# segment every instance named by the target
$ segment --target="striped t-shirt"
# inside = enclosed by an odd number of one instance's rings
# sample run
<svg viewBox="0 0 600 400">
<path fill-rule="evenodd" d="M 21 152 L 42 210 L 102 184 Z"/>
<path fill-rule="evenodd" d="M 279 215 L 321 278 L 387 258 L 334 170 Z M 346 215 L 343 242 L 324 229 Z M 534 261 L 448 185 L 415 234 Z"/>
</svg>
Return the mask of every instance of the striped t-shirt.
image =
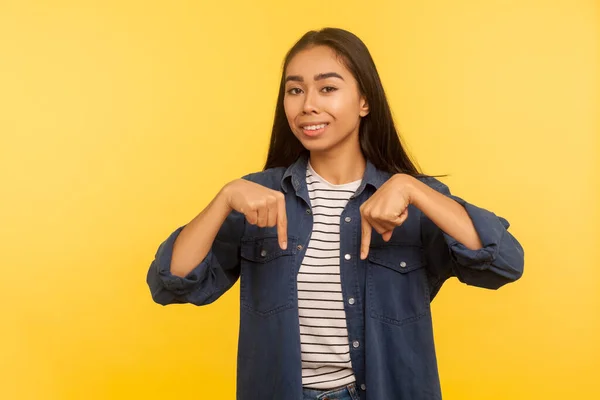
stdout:
<svg viewBox="0 0 600 400">
<path fill-rule="evenodd" d="M 313 228 L 306 252 L 298 274 L 298 301 L 302 359 L 302 382 L 304 387 L 319 389 L 329 389 L 354 382 L 355 378 L 351 363 L 345 312 L 340 279 L 340 216 L 350 198 L 358 188 L 361 180 L 341 185 L 330 184 L 317 174 L 309 163 L 306 178 L 313 216 Z"/>
</svg>

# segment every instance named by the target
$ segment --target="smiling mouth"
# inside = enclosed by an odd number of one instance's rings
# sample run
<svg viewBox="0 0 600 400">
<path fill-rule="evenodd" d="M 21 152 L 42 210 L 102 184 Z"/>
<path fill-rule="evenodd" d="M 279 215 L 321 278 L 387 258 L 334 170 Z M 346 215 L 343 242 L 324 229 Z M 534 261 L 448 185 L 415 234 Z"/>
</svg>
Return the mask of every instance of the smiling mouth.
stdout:
<svg viewBox="0 0 600 400">
<path fill-rule="evenodd" d="M 323 132 L 325 129 L 329 124 L 330 123 L 321 123 L 323 124 L 308 125 L 301 127 L 305 135 L 310 136 L 315 136 Z"/>
</svg>

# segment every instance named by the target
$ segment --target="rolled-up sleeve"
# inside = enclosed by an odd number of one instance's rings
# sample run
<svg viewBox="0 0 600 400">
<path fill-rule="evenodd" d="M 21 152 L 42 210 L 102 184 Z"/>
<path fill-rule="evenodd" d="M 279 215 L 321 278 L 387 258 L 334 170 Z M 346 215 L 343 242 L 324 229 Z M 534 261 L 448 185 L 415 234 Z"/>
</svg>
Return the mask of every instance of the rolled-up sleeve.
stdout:
<svg viewBox="0 0 600 400">
<path fill-rule="evenodd" d="M 219 231 L 207 256 L 185 277 L 174 276 L 170 271 L 174 244 L 183 227 L 178 228 L 160 245 L 151 264 L 147 274 L 147 283 L 154 301 L 163 305 L 178 303 L 189 303 L 200 305 L 212 303 L 236 283 L 240 273 L 240 241 L 243 233 L 245 220 L 242 214 L 233 211 L 226 219 Z"/>
<path fill-rule="evenodd" d="M 453 199 L 463 206 L 471 219 L 482 244 L 482 248 L 475 250 L 471 250 L 440 229 L 425 215 L 421 214 L 421 231 L 424 249 L 431 277 L 433 296 L 445 279 L 455 275 L 462 283 L 485 288 L 495 289 L 518 279 L 522 276 L 524 267 L 524 252 L 523 248 L 514 236 L 508 231 L 509 225 L 507 220 L 489 211 L 469 203 L 458 197 L 451 194 L 448 187 L 435 179 L 427 179 L 426 183 L 439 192 Z"/>
</svg>

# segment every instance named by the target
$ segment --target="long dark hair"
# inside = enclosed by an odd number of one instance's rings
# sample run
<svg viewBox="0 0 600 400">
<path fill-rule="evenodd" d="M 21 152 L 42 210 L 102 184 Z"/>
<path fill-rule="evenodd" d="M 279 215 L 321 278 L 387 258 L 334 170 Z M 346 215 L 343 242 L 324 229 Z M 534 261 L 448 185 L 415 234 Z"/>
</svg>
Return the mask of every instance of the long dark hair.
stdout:
<svg viewBox="0 0 600 400">
<path fill-rule="evenodd" d="M 319 31 L 310 31 L 303 35 L 287 54 L 284 61 L 269 150 L 264 169 L 290 166 L 301 155 L 307 151 L 301 143 L 294 135 L 288 123 L 284 110 L 285 74 L 290 61 L 299 52 L 310 47 L 321 45 L 326 46 L 334 50 L 357 81 L 361 93 L 369 106 L 369 114 L 361 119 L 359 130 L 359 142 L 364 156 L 380 170 L 392 173 L 406 173 L 414 176 L 421 175 L 418 168 L 405 151 L 400 141 L 376 66 L 365 44 L 354 34 L 345 30 L 336 28 L 325 28 Z"/>
</svg>

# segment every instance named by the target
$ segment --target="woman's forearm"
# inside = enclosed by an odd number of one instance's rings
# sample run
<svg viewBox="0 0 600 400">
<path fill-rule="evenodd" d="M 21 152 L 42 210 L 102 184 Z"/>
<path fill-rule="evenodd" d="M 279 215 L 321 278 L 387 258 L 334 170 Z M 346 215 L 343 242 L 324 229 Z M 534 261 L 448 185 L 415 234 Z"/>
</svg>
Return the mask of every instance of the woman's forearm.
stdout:
<svg viewBox="0 0 600 400">
<path fill-rule="evenodd" d="M 471 250 L 476 250 L 482 248 L 482 243 L 470 217 L 463 206 L 454 200 L 436 191 L 417 179 L 412 178 L 410 184 L 412 188 L 410 197 L 412 204 L 420 210 L 440 228 L 444 232 Z"/>
</svg>

